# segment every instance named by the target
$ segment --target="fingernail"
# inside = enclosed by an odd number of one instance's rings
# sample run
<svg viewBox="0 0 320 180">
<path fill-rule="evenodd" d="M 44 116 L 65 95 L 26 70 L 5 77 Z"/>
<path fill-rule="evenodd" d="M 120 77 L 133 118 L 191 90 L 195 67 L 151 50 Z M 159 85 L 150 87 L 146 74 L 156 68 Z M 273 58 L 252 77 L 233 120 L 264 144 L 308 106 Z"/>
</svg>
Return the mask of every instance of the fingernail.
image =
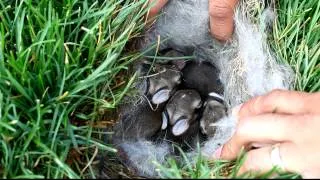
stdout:
<svg viewBox="0 0 320 180">
<path fill-rule="evenodd" d="M 219 159 L 221 155 L 222 151 L 222 147 L 223 149 L 222 145 L 221 147 L 217 149 L 214 153 L 213 158 L 215 159 Z"/>
<path fill-rule="evenodd" d="M 241 106 L 244 104 L 240 104 L 236 106 L 232 109 L 232 116 L 233 116 L 237 117 L 241 108 Z"/>
</svg>

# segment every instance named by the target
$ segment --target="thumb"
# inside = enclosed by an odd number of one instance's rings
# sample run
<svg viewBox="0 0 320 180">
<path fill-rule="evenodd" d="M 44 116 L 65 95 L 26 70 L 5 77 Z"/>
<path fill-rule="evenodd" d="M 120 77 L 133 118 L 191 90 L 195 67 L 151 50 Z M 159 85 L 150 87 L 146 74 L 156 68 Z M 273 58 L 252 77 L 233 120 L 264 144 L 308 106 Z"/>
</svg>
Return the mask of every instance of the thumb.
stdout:
<svg viewBox="0 0 320 180">
<path fill-rule="evenodd" d="M 157 15 L 160 11 L 163 6 L 169 1 L 167 0 L 149 0 L 149 2 L 152 6 L 149 11 L 148 18 L 146 19 L 151 19 Z"/>
<path fill-rule="evenodd" d="M 234 13 L 234 9 L 238 1 L 239 0 L 209 0 L 209 4 L 210 22 L 210 26 L 211 34 L 217 39 L 221 41 L 225 41 L 229 39 L 231 36 L 233 32 L 234 26 L 233 17 Z"/>
</svg>

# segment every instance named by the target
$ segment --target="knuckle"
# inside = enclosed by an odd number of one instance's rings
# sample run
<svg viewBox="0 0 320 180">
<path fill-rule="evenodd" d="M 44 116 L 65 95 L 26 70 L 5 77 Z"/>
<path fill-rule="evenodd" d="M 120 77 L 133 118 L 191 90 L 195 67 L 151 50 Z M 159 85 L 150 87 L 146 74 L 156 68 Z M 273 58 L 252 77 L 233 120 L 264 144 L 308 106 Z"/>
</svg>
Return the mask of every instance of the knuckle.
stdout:
<svg viewBox="0 0 320 180">
<path fill-rule="evenodd" d="M 239 112 L 244 112 L 240 114 L 242 115 L 242 114 L 246 116 L 250 115 L 254 115 L 260 112 L 260 109 L 263 108 L 263 104 L 265 103 L 264 98 L 263 96 L 257 96 L 246 103 L 241 107 L 241 111 Z"/>
<path fill-rule="evenodd" d="M 265 96 L 262 102 L 263 103 L 262 105 L 265 110 L 275 112 L 273 111 L 277 111 L 279 105 L 279 101 L 280 102 L 282 101 L 278 99 L 283 99 L 284 94 L 285 96 L 285 91 L 280 89 L 276 89 L 272 91 Z"/>
<path fill-rule="evenodd" d="M 259 113 L 264 106 L 265 100 L 264 102 L 264 97 L 262 96 L 258 96 L 258 97 L 254 99 L 252 105 L 250 107 L 250 112 L 253 113 Z"/>
<path fill-rule="evenodd" d="M 247 119 L 249 118 L 242 118 L 240 122 L 239 120 L 239 123 L 237 129 L 236 129 L 234 137 L 244 137 L 246 134 L 247 130 L 246 126 L 247 128 L 248 123 L 249 123 L 251 122 Z"/>
<path fill-rule="evenodd" d="M 269 93 L 268 93 L 266 97 L 268 98 L 266 99 L 274 99 L 279 97 L 283 95 L 284 91 L 285 90 L 280 89 L 276 89 L 274 90 L 273 90 Z"/>
</svg>

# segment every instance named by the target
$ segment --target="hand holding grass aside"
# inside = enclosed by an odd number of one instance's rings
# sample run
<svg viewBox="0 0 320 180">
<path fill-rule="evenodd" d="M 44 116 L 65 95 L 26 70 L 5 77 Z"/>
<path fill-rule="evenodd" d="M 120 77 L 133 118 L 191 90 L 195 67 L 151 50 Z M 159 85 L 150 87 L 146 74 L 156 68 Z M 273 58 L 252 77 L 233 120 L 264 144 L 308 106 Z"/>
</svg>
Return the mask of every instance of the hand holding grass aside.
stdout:
<svg viewBox="0 0 320 180">
<path fill-rule="evenodd" d="M 296 172 L 300 174 L 305 178 L 316 178 L 320 176 L 320 142 L 318 138 L 320 126 L 320 93 L 309 93 L 294 91 L 276 90 L 263 96 L 259 96 L 250 100 L 234 110 L 239 120 L 237 130 L 234 136 L 216 154 L 222 159 L 235 159 L 243 147 L 247 147 L 253 143 L 263 145 L 258 148 L 248 151 L 246 159 L 239 172 L 240 174 L 250 170 L 267 172 L 273 168 L 273 165 L 271 157 L 272 145 L 279 143 L 279 151 L 284 171 Z"/>
</svg>

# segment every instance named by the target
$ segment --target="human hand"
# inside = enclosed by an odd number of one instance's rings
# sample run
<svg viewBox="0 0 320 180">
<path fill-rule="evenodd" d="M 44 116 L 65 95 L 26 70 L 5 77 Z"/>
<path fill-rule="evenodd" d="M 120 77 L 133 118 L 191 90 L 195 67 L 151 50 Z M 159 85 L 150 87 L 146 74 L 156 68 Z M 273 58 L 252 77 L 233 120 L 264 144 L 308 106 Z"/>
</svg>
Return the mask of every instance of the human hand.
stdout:
<svg viewBox="0 0 320 180">
<path fill-rule="evenodd" d="M 209 5 L 210 25 L 210 29 L 212 36 L 221 41 L 225 41 L 229 39 L 232 35 L 234 27 L 233 17 L 234 13 L 234 9 L 238 1 L 239 0 L 209 0 Z M 167 0 L 149 0 L 149 3 L 155 3 L 155 4 L 150 10 L 148 15 L 148 19 L 150 19 L 156 16 L 164 5 L 169 1 Z"/>
<path fill-rule="evenodd" d="M 153 4 L 153 5 L 150 9 L 148 15 L 148 17 L 146 18 L 150 19 L 154 18 L 160 11 L 164 5 L 169 1 L 167 0 L 149 0 L 149 4 Z"/>
<path fill-rule="evenodd" d="M 254 98 L 245 103 L 240 107 L 234 109 L 233 113 L 238 116 L 238 124 L 237 129 L 234 135 L 223 147 L 216 151 L 215 158 L 231 160 L 235 158 L 240 152 L 243 147 L 255 146 L 254 144 L 261 146 L 256 149 L 249 149 L 245 162 L 240 169 L 239 174 L 252 170 L 255 171 L 266 172 L 272 169 L 273 165 L 271 154 L 273 145 L 278 144 L 279 150 L 280 163 L 284 171 L 298 173 L 305 178 L 311 178 L 320 177 L 320 141 L 318 137 L 320 126 L 320 93 L 309 93 L 293 91 L 276 90 L 265 95 Z M 274 151 L 274 156 L 278 152 Z"/>
</svg>

